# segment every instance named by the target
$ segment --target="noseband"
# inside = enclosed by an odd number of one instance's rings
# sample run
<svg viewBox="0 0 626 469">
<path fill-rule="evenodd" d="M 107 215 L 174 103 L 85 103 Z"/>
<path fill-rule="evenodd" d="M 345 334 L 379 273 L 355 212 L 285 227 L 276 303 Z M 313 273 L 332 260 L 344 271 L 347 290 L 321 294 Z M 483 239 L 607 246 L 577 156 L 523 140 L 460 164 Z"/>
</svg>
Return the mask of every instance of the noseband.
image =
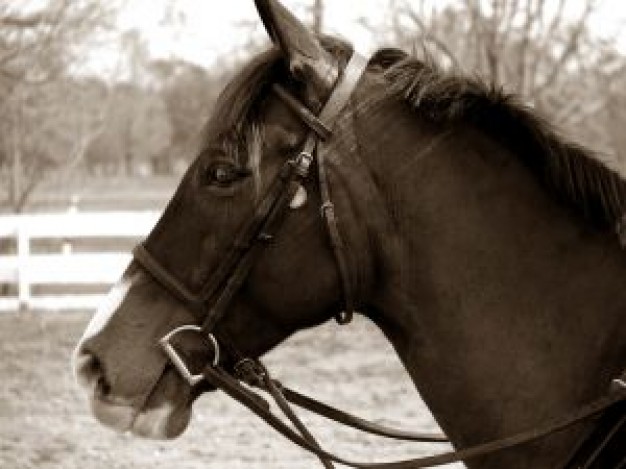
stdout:
<svg viewBox="0 0 626 469">
<path fill-rule="evenodd" d="M 344 310 L 337 315 L 337 321 L 343 325 L 351 320 L 355 306 L 353 285 L 342 238 L 330 193 L 323 152 L 317 152 L 318 146 L 333 137 L 331 128 L 346 105 L 368 63 L 364 58 L 354 52 L 318 117 L 279 85 L 271 87 L 276 94 L 309 128 L 305 143 L 297 156 L 286 161 L 254 210 L 254 215 L 237 234 L 230 249 L 210 279 L 198 292 L 194 292 L 165 268 L 141 242 L 133 251 L 134 259 L 163 287 L 197 314 L 200 325 L 186 325 L 176 328 L 161 339 L 160 344 L 173 365 L 192 387 L 205 380 L 222 390 L 252 411 L 289 440 L 318 457 L 326 469 L 332 469 L 335 461 L 355 468 L 374 469 L 394 469 L 431 467 L 479 457 L 536 440 L 598 415 L 604 419 L 595 427 L 600 436 L 594 434 L 580 443 L 562 468 L 589 468 L 598 459 L 599 451 L 585 449 L 585 442 L 591 441 L 601 448 L 608 444 L 621 425 L 626 424 L 626 375 L 613 381 L 613 391 L 566 415 L 524 432 L 457 451 L 403 461 L 377 464 L 348 461 L 322 449 L 291 408 L 290 402 L 327 418 L 362 431 L 400 440 L 431 442 L 446 442 L 445 437 L 392 429 L 363 420 L 296 392 L 279 384 L 258 360 L 242 357 L 230 344 L 217 340 L 213 332 L 250 272 L 259 253 L 275 235 L 288 211 L 289 204 L 310 174 L 311 165 L 316 160 L 321 201 L 320 211 L 324 220 L 339 274 L 344 301 Z M 213 361 L 199 374 L 192 374 L 170 341 L 174 336 L 185 331 L 198 332 L 213 351 Z M 264 398 L 252 391 L 252 386 L 266 391 L 293 425 L 289 426 L 271 412 Z M 234 377 L 220 366 L 220 345 L 227 347 L 237 361 Z"/>
</svg>

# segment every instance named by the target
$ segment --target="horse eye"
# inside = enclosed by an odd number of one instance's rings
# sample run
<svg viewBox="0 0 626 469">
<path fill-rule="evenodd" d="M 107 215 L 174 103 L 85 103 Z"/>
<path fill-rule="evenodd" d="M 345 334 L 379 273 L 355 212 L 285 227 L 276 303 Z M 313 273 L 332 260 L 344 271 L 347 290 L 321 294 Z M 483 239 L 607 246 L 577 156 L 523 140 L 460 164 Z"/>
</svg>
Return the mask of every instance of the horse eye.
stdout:
<svg viewBox="0 0 626 469">
<path fill-rule="evenodd" d="M 250 174 L 248 170 L 240 168 L 230 163 L 220 162 L 209 166 L 206 170 L 204 178 L 205 183 L 216 186 L 223 187 L 229 186 L 235 182 Z"/>
</svg>

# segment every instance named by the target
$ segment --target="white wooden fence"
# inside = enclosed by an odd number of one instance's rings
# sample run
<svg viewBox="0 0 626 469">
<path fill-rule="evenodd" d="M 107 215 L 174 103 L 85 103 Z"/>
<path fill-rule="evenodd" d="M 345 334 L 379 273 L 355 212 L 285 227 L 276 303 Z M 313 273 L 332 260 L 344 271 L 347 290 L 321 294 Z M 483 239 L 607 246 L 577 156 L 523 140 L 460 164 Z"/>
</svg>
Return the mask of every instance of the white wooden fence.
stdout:
<svg viewBox="0 0 626 469">
<path fill-rule="evenodd" d="M 138 239 L 146 235 L 154 225 L 159 215 L 156 211 L 139 212 L 65 213 L 0 216 L 0 238 L 14 238 L 17 253 L 11 254 L 0 252 L 0 285 L 16 285 L 17 296 L 0 296 L 0 312 L 24 309 L 49 310 L 82 309 L 94 308 L 102 299 L 102 294 L 72 294 L 32 295 L 33 285 L 69 285 L 112 284 L 121 276 L 131 257 L 129 252 L 73 252 L 70 245 L 73 240 L 84 238 L 127 238 Z M 53 239 L 65 247 L 56 252 L 32 253 L 31 240 Z"/>
</svg>

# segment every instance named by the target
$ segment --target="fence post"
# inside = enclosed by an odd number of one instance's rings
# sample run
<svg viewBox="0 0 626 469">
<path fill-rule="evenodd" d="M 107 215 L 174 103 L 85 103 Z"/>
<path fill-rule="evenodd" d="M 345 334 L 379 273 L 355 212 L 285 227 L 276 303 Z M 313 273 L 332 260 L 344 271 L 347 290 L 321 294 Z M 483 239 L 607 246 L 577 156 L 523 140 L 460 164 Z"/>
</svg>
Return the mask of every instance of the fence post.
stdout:
<svg viewBox="0 0 626 469">
<path fill-rule="evenodd" d="M 22 311 L 28 309 L 30 304 L 30 285 L 28 267 L 30 251 L 30 241 L 26 222 L 25 224 L 24 219 L 19 219 L 17 226 L 17 240 L 18 270 L 18 298 L 19 310 Z"/>
</svg>

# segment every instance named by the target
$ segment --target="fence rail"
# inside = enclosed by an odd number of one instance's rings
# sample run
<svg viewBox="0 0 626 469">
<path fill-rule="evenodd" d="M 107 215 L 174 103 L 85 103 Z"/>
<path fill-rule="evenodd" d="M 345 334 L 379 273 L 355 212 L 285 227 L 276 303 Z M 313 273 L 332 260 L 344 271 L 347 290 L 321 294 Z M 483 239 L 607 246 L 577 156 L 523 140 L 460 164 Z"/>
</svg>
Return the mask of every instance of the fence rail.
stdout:
<svg viewBox="0 0 626 469">
<path fill-rule="evenodd" d="M 17 296 L 0 296 L 0 312 L 27 309 L 57 310 L 94 308 L 104 297 L 100 294 L 57 294 L 33 295 L 33 285 L 93 285 L 112 284 L 119 278 L 130 259 L 129 252 L 73 252 L 72 243 L 79 239 L 129 238 L 135 240 L 145 236 L 154 225 L 159 215 L 156 211 L 135 212 L 63 213 L 0 216 L 0 239 L 15 240 L 13 252 L 0 252 L 0 285 L 14 285 Z M 55 252 L 33 253 L 32 240 L 57 240 L 61 248 Z"/>
</svg>

